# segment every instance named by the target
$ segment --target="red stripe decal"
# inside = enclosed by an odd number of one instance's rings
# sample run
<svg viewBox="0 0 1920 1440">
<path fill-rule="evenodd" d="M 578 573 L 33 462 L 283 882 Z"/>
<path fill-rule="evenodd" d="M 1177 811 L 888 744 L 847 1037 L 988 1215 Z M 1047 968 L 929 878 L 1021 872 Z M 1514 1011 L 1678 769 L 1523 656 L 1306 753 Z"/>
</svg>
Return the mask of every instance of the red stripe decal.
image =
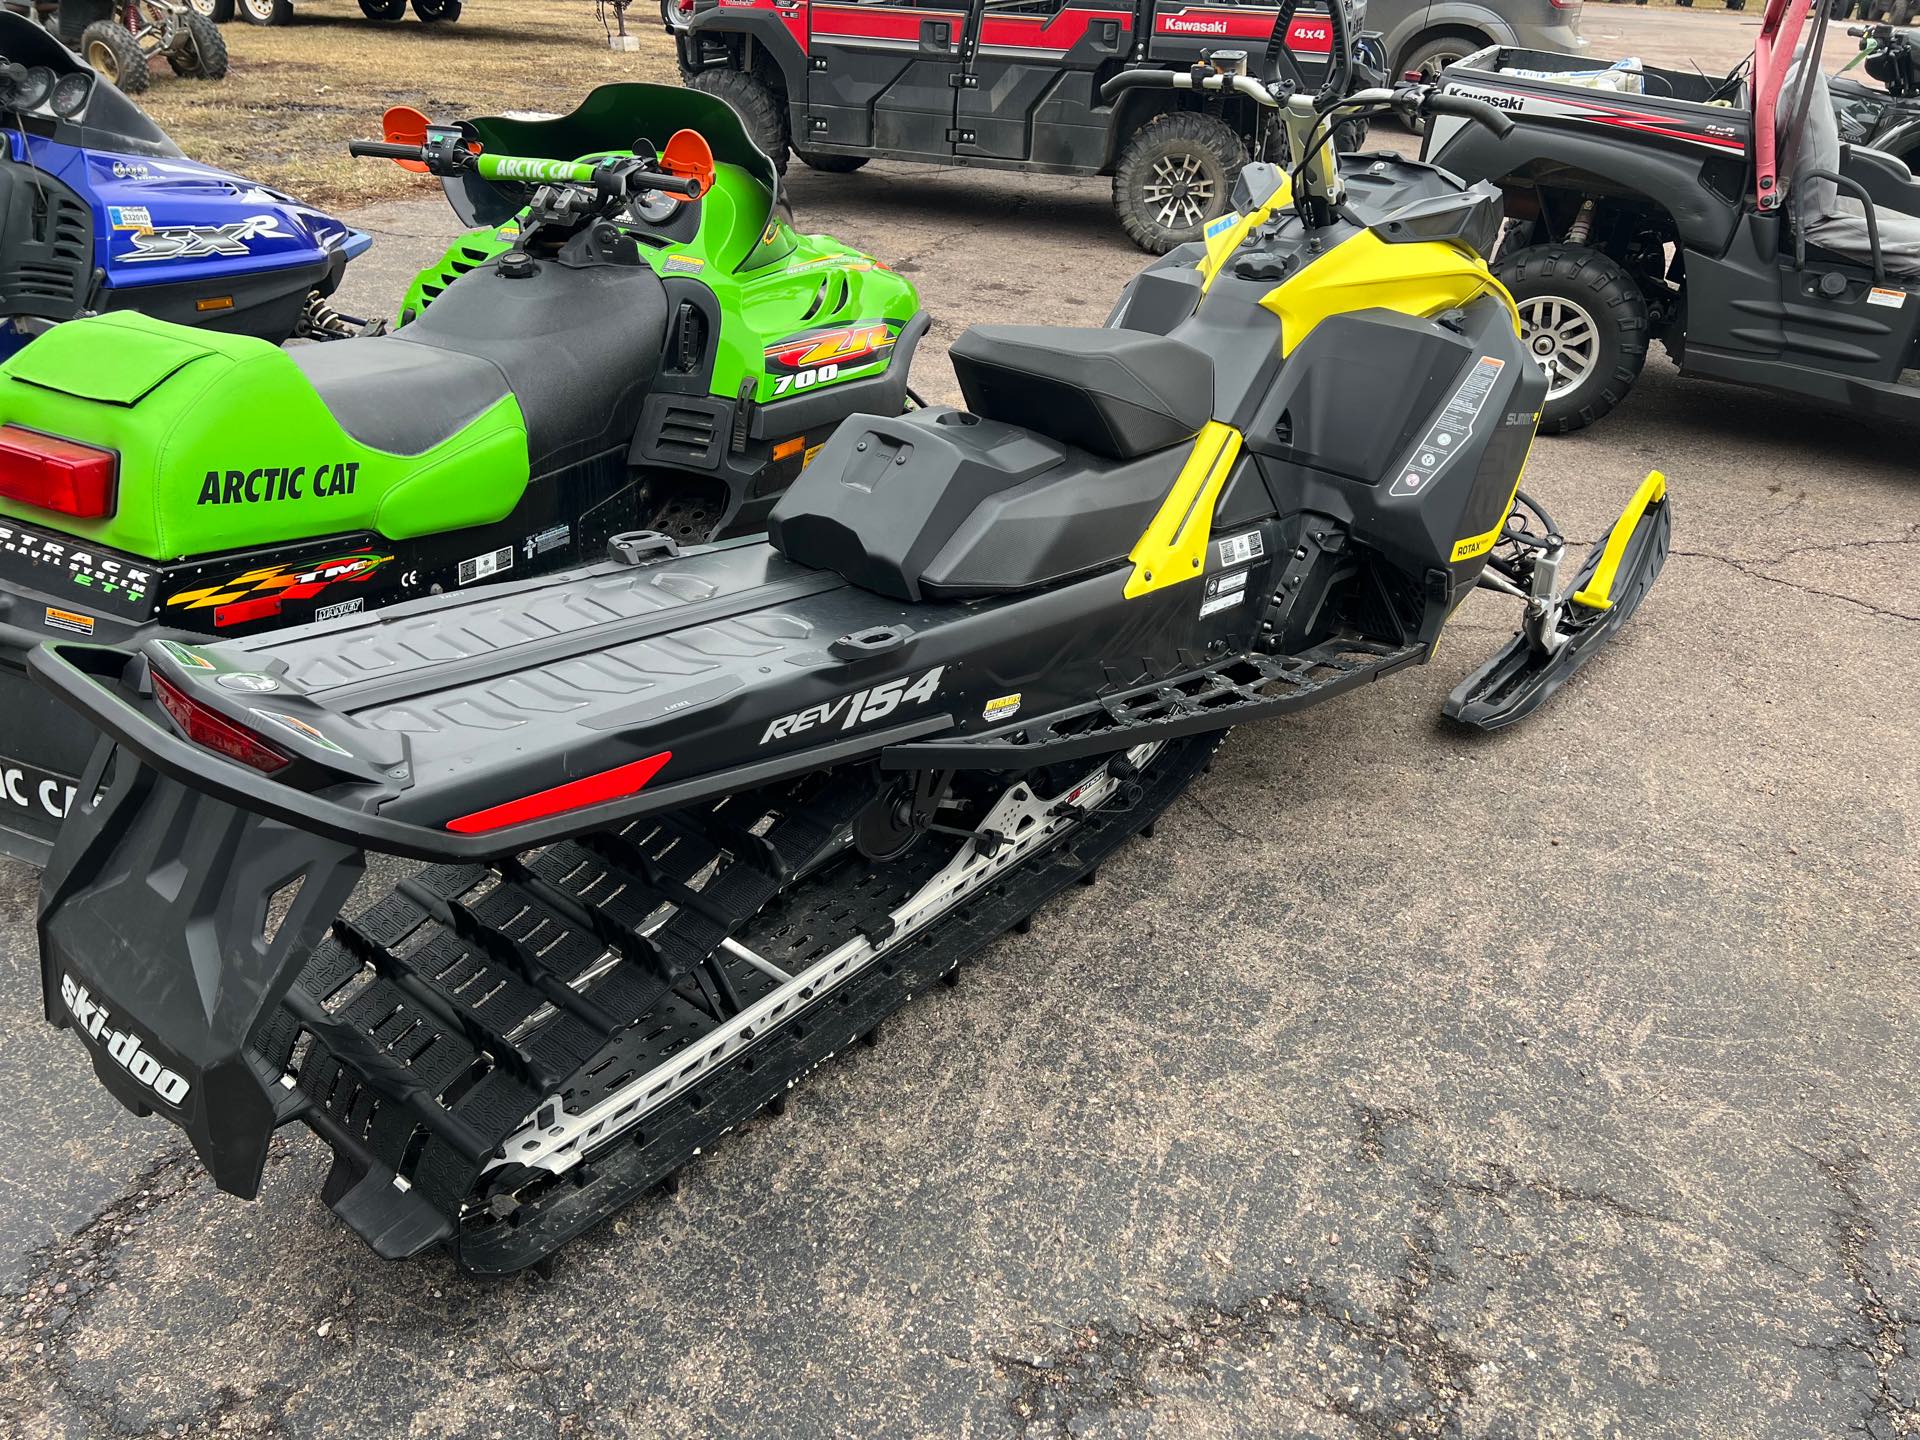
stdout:
<svg viewBox="0 0 1920 1440">
<path fill-rule="evenodd" d="M 1132 16 L 1126 11 L 1066 10 L 1051 18 L 1036 16 L 988 16 L 983 19 L 980 44 L 1000 47 L 1043 50 L 1064 53 L 1080 42 L 1095 23 L 1117 23 L 1122 32 L 1131 32 Z"/>
<path fill-rule="evenodd" d="M 857 39 L 881 39 L 919 42 L 924 23 L 943 22 L 949 25 L 956 47 L 966 19 L 964 11 L 915 10 L 835 5 L 814 5 L 812 30 L 815 38 Z"/>
<path fill-rule="evenodd" d="M 445 828 L 464 835 L 485 833 L 561 813 L 634 795 L 644 788 L 671 759 L 671 751 L 662 753 L 448 821 Z"/>
</svg>

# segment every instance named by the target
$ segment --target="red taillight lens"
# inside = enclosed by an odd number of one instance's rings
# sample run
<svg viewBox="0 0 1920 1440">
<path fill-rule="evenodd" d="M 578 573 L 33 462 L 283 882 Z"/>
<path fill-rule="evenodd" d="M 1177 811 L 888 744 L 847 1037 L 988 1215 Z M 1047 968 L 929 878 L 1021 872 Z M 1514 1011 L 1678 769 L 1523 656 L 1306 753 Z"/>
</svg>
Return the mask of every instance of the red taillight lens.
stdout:
<svg viewBox="0 0 1920 1440">
<path fill-rule="evenodd" d="M 273 774 L 291 764 L 291 757 L 181 690 L 156 670 L 152 674 L 155 697 L 190 741 L 263 773 Z"/>
<path fill-rule="evenodd" d="M 0 426 L 0 497 L 76 518 L 89 519 L 108 517 L 114 512 L 117 457 L 114 452 L 42 434 L 12 425 Z"/>
<path fill-rule="evenodd" d="M 446 822 L 449 830 L 464 834 L 479 834 L 636 794 L 671 760 L 671 752 L 664 752 Z"/>
</svg>

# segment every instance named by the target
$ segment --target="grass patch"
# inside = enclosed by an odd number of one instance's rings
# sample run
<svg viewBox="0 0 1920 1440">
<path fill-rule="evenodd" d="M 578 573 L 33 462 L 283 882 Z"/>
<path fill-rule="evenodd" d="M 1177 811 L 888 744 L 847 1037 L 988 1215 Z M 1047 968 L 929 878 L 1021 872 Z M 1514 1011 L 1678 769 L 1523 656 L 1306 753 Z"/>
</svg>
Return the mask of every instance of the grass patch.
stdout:
<svg viewBox="0 0 1920 1440">
<path fill-rule="evenodd" d="M 389 163 L 349 158 L 345 145 L 353 138 L 378 138 L 382 112 L 393 104 L 413 105 L 434 118 L 453 119 L 512 110 L 567 112 L 594 86 L 621 80 L 677 84 L 672 44 L 652 11 L 635 5 L 627 21 L 644 47 L 637 53 L 612 53 L 589 0 L 469 0 L 462 20 L 451 25 L 379 24 L 364 19 L 355 0 L 300 0 L 291 26 L 264 28 L 237 21 L 222 27 L 232 55 L 232 73 L 221 82 L 180 81 L 162 64 L 141 104 L 191 158 L 276 186 L 322 208 L 344 209 L 390 198 L 426 193 L 427 182 Z"/>
</svg>

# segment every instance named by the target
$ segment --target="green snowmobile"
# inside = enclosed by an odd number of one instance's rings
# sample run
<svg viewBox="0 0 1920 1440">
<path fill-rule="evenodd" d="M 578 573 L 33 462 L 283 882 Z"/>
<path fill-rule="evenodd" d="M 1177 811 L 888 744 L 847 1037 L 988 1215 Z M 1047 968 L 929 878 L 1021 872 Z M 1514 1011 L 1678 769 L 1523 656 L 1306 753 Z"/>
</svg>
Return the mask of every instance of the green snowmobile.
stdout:
<svg viewBox="0 0 1920 1440">
<path fill-rule="evenodd" d="M 570 116 L 431 125 L 415 111 L 389 112 L 386 139 L 351 148 L 438 175 L 470 232 L 412 284 L 391 333 L 293 350 L 118 312 L 58 326 L 0 367 L 0 711 L 0 852 L 42 861 L 93 742 L 26 687 L 25 653 L 48 637 L 80 635 L 127 646 L 154 636 L 233 636 L 344 617 L 409 598 L 515 581 L 606 556 L 611 541 L 640 531 L 688 541 L 763 530 L 765 513 L 847 415 L 902 411 L 912 353 L 928 322 L 908 281 L 827 237 L 798 235 L 781 215 L 775 170 L 722 101 L 681 89 L 625 83 L 598 88 Z M 504 632 L 521 625 L 510 600 L 489 612 Z"/>
</svg>

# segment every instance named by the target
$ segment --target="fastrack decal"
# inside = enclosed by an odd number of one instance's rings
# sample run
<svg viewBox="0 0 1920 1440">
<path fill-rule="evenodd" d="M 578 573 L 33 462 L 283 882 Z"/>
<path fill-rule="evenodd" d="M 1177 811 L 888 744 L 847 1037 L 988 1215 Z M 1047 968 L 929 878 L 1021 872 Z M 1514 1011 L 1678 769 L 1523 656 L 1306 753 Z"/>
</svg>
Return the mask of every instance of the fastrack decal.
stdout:
<svg viewBox="0 0 1920 1440">
<path fill-rule="evenodd" d="M 144 599 L 152 583 L 151 572 L 110 555 L 102 555 L 66 540 L 44 535 L 0 522 L 0 553 L 17 555 L 37 565 L 47 565 L 63 572 L 73 584 L 107 595 L 138 601 Z"/>
<path fill-rule="evenodd" d="M 311 498 L 322 499 L 355 493 L 359 463 L 349 461 L 307 466 L 257 468 L 249 470 L 207 470 L 196 503 L 201 506 L 264 503 Z"/>
<path fill-rule="evenodd" d="M 215 255 L 244 256 L 252 253 L 251 242 L 264 237 L 293 238 L 279 226 L 279 217 L 270 214 L 256 216 L 219 226 L 170 227 L 136 230 L 128 233 L 133 249 L 119 257 L 129 263 L 191 259 Z"/>
<path fill-rule="evenodd" d="M 863 690 L 780 717 L 769 724 L 760 741 L 762 745 L 811 729 L 835 726 L 844 730 L 880 719 L 908 704 L 923 704 L 936 694 L 945 667 L 936 667 L 910 682 L 903 678 Z"/>
<path fill-rule="evenodd" d="M 92 997 L 87 987 L 64 974 L 60 980 L 63 1000 L 77 1027 L 141 1084 L 170 1106 L 178 1107 L 183 1103 L 191 1088 L 187 1080 L 162 1062 L 147 1049 L 148 1042 L 133 1031 L 112 1029 L 108 1010 Z"/>
</svg>

